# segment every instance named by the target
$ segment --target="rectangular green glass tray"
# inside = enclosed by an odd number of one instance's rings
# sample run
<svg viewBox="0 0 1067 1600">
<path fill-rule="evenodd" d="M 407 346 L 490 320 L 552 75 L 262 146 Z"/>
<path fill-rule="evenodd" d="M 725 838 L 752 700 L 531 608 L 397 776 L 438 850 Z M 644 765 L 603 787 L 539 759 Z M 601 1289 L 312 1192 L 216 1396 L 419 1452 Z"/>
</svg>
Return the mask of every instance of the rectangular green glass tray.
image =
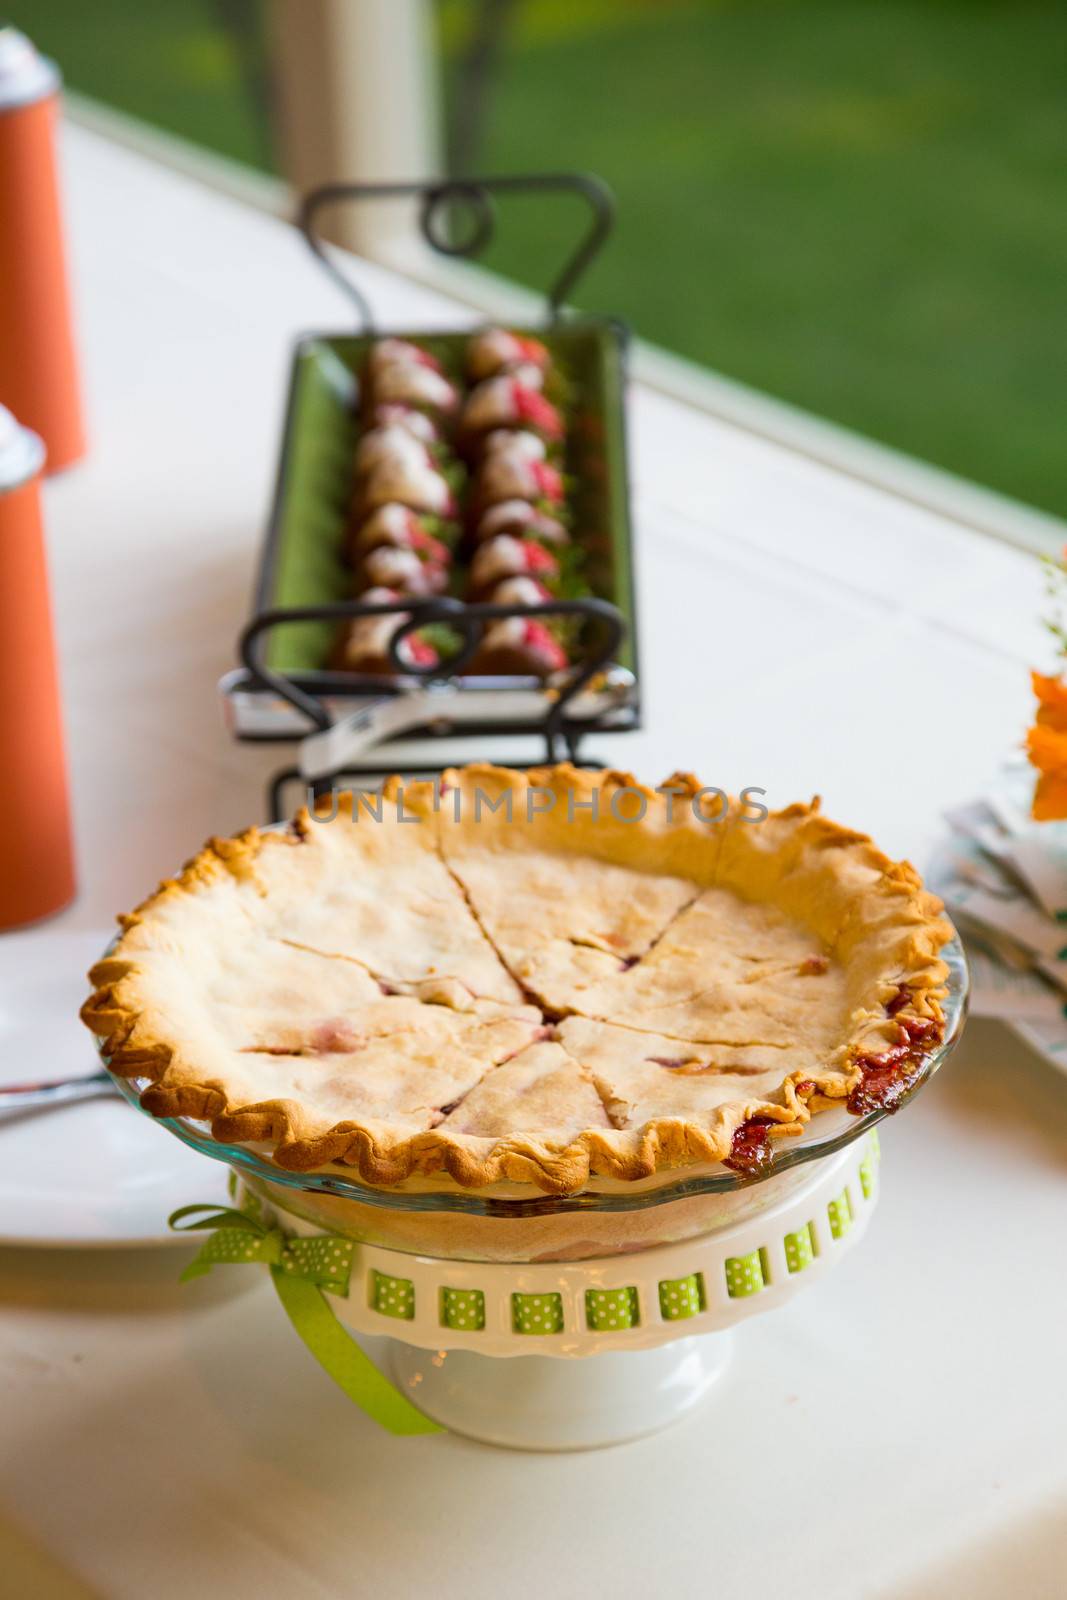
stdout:
<svg viewBox="0 0 1067 1600">
<path fill-rule="evenodd" d="M 296 348 L 274 506 L 254 594 L 256 612 L 334 602 L 351 598 L 351 572 L 343 560 L 343 534 L 351 488 L 352 460 L 357 433 L 358 376 L 371 345 L 383 335 L 321 335 L 304 337 Z M 592 594 L 617 606 L 627 627 L 617 664 L 636 675 L 636 626 L 624 411 L 626 329 L 610 319 L 584 316 L 529 330 L 547 344 L 566 386 L 567 442 L 565 463 L 575 542 L 586 552 L 581 574 Z M 280 624 L 265 637 L 263 662 L 314 693 L 349 695 L 382 688 L 382 680 L 328 671 L 325 664 L 336 634 L 336 622 L 314 620 Z M 471 329 L 398 335 L 418 341 L 452 369 L 462 368 L 462 353 Z M 484 690 L 495 681 L 482 678 L 478 687 Z"/>
</svg>

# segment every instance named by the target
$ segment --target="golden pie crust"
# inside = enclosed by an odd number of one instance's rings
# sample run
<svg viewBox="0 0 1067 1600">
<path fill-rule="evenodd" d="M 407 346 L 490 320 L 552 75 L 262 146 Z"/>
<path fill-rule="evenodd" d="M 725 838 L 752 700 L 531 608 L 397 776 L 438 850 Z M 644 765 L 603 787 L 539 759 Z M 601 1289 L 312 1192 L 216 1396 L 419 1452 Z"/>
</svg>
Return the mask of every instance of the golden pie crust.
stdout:
<svg viewBox="0 0 1067 1600">
<path fill-rule="evenodd" d="M 817 800 L 759 817 L 681 774 L 652 790 L 622 771 L 590 772 L 565 765 L 522 772 L 482 765 L 446 773 L 439 784 L 389 779 L 380 796 L 340 796 L 314 815 L 303 809 L 288 828 L 214 840 L 122 923 L 117 947 L 89 973 L 95 990 L 81 1012 L 118 1075 L 149 1080 L 141 1101 L 153 1114 L 206 1120 L 216 1140 L 268 1146 L 278 1166 L 304 1172 L 339 1163 L 379 1186 L 438 1171 L 471 1188 L 507 1179 L 556 1194 L 580 1190 L 592 1174 L 636 1181 L 664 1168 L 729 1159 L 735 1135 L 756 1118 L 783 1135 L 800 1132 L 813 1113 L 853 1094 L 867 1065 L 901 1053 L 901 1040 L 939 1038 L 947 971 L 938 954 L 953 932 L 911 865 L 889 861 L 868 838 L 823 818 Z"/>
</svg>

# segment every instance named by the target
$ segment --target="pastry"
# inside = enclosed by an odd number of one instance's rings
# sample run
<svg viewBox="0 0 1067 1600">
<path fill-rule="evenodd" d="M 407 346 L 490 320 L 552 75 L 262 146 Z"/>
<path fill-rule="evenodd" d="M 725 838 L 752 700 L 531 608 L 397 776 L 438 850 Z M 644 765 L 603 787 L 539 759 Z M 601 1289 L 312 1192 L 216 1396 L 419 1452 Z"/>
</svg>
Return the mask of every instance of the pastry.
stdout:
<svg viewBox="0 0 1067 1600">
<path fill-rule="evenodd" d="M 544 370 L 548 368 L 550 361 L 548 349 L 543 342 L 533 337 L 520 335 L 501 329 L 490 329 L 471 338 L 467 348 L 467 368 L 470 378 L 476 382 L 502 372 L 513 371 L 518 367 L 532 367 Z"/>
<path fill-rule="evenodd" d="M 483 441 L 483 459 L 487 460 L 501 455 L 531 462 L 545 462 L 548 454 L 546 443 L 538 434 L 520 429 L 512 430 L 504 428 L 491 431 Z"/>
<path fill-rule="evenodd" d="M 372 427 L 361 436 L 356 448 L 354 462 L 357 480 L 381 465 L 393 466 L 399 471 L 413 470 L 420 471 L 435 465 L 428 446 L 409 429 L 398 422 Z"/>
<path fill-rule="evenodd" d="M 355 618 L 343 627 L 332 652 L 331 665 L 336 670 L 373 674 L 387 674 L 396 672 L 389 650 L 391 640 L 400 627 L 410 619 L 410 613 L 398 608 L 392 612 Z M 410 632 L 400 641 L 397 653 L 402 662 L 410 666 L 422 668 L 438 665 L 439 657 L 437 650 L 417 632 Z M 365 590 L 360 599 L 369 604 L 385 604 L 403 599 L 397 591 L 382 586 Z"/>
<path fill-rule="evenodd" d="M 382 589 L 424 600 L 445 595 L 470 601 L 528 605 L 544 602 L 563 591 L 571 601 L 586 592 L 581 575 L 584 553 L 580 539 L 561 562 L 547 547 L 571 546 L 563 414 L 542 392 L 547 384 L 558 394 L 561 385 L 543 342 L 492 328 L 467 341 L 466 368 L 470 384 L 458 422 L 447 413 L 460 394 L 436 356 L 413 341 L 394 337 L 373 341 L 364 361 L 344 549 L 355 596 Z M 580 632 L 556 618 L 550 625 L 539 619 L 506 618 L 488 627 L 466 669 L 471 674 L 546 678 L 566 667 Z M 328 662 L 336 671 L 388 671 L 388 627 L 372 619 L 339 627 Z M 439 664 L 437 648 L 426 639 L 408 636 L 402 654 L 414 666 Z"/>
<path fill-rule="evenodd" d="M 385 405 L 398 405 L 415 409 L 425 408 L 432 413 L 446 415 L 456 408 L 458 397 L 456 389 L 435 364 L 414 360 L 397 359 L 386 363 L 373 370 L 370 380 L 370 405 L 375 408 Z"/>
<path fill-rule="evenodd" d="M 396 455 L 380 460 L 357 479 L 352 509 L 358 520 L 363 520 L 376 510 L 390 503 L 399 503 L 415 511 L 447 518 L 452 516 L 456 509 L 452 489 L 447 479 L 430 461 L 423 446 L 411 438 L 414 453 L 409 456 Z"/>
<path fill-rule="evenodd" d="M 524 500 L 506 500 L 489 507 L 479 519 L 473 535 L 475 544 L 481 544 L 502 534 L 519 538 L 528 537 L 543 543 L 560 546 L 570 543 L 570 535 L 562 522 L 546 514 L 533 504 Z"/>
<path fill-rule="evenodd" d="M 423 597 L 443 593 L 448 583 L 448 567 L 413 548 L 405 549 L 382 545 L 371 550 L 361 561 L 357 574 L 361 593 L 369 588 L 386 587 L 407 595 Z"/>
<path fill-rule="evenodd" d="M 414 512 L 397 502 L 391 502 L 379 507 L 365 520 L 355 526 L 349 537 L 349 558 L 355 565 L 373 549 L 386 548 L 416 551 L 420 556 L 441 566 L 448 566 L 450 558 L 450 547 L 433 532 L 443 527 L 438 519 Z"/>
<path fill-rule="evenodd" d="M 546 586 L 535 579 L 525 575 L 521 575 L 501 580 L 488 592 L 486 598 L 489 603 L 500 605 L 524 606 L 539 605 L 551 601 L 552 595 Z"/>
<path fill-rule="evenodd" d="M 557 767 L 526 773 L 480 766 L 446 774 L 441 784 L 388 782 L 380 795 L 336 796 L 315 813 L 301 812 L 288 829 L 215 840 L 123 922 L 117 946 L 91 973 L 94 991 L 82 1012 L 116 1073 L 145 1082 L 142 1101 L 155 1115 L 203 1118 L 219 1141 L 255 1141 L 282 1167 L 305 1172 L 335 1165 L 378 1185 L 441 1172 L 471 1188 L 506 1179 L 554 1194 L 579 1191 L 593 1174 L 629 1181 L 701 1162 L 754 1166 L 775 1138 L 798 1133 L 819 1110 L 843 1100 L 855 1111 L 895 1104 L 943 1033 L 944 946 L 952 930 L 910 866 L 891 862 L 866 837 L 822 818 L 816 802 L 767 813 L 678 775 L 653 791 L 625 774 Z"/>
<path fill-rule="evenodd" d="M 478 546 L 471 562 L 469 576 L 471 595 L 475 597 L 491 589 L 504 579 L 522 575 L 531 575 L 543 581 L 558 576 L 558 562 L 543 546 L 531 539 L 517 539 L 508 535 L 501 535 Z"/>
<path fill-rule="evenodd" d="M 507 617 L 489 624 L 466 669 L 471 676 L 532 676 L 544 678 L 569 666 L 569 658 L 565 649 L 550 627 L 534 618 Z M 499 591 L 505 586 L 501 585 L 490 592 L 490 599 L 500 604 Z"/>
<path fill-rule="evenodd" d="M 373 428 L 386 427 L 403 427 L 423 444 L 430 445 L 440 440 L 440 430 L 431 416 L 410 406 L 400 403 L 383 403 L 373 408 L 368 419 L 369 426 Z"/>
<path fill-rule="evenodd" d="M 460 417 L 460 429 L 469 442 L 494 430 L 512 428 L 536 432 L 549 441 L 559 441 L 563 435 L 563 423 L 559 412 L 528 379 L 528 374 L 521 371 L 516 374 L 505 374 L 484 379 L 471 390 L 464 401 Z"/>
<path fill-rule="evenodd" d="M 545 502 L 557 508 L 564 498 L 562 477 L 555 468 L 545 463 L 498 451 L 484 461 L 474 480 L 472 496 L 476 516 L 489 506 L 518 499 L 533 502 Z"/>
</svg>

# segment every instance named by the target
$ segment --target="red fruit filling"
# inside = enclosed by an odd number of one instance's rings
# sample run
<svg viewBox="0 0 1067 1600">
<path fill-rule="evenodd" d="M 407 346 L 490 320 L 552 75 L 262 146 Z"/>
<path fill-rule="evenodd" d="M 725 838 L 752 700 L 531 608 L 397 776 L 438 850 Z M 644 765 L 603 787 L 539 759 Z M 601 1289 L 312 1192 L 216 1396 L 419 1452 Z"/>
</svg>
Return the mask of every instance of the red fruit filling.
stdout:
<svg viewBox="0 0 1067 1600">
<path fill-rule="evenodd" d="M 802 975 L 821 975 L 827 972 L 829 964 L 827 958 L 821 955 L 815 954 L 806 957 L 802 960 L 797 971 Z"/>
<path fill-rule="evenodd" d="M 327 1054 L 343 1052 L 351 1052 L 357 1049 L 362 1042 L 361 1034 L 345 1019 L 326 1019 L 313 1025 L 310 1031 L 307 1047 L 315 1054 Z"/>
<path fill-rule="evenodd" d="M 888 1016 L 894 1016 L 907 1005 L 911 997 L 911 992 L 907 985 L 902 984 L 898 986 L 896 994 L 887 1003 L 885 1009 Z"/>
<path fill-rule="evenodd" d="M 770 1118 L 754 1117 L 743 1122 L 735 1130 L 732 1137 L 730 1154 L 723 1164 L 736 1171 L 751 1175 L 764 1171 L 770 1164 L 772 1154 L 769 1135 L 773 1124 Z"/>
<path fill-rule="evenodd" d="M 851 1090 L 847 1101 L 848 1109 L 858 1116 L 878 1108 L 890 1114 L 899 1109 L 922 1072 L 930 1047 L 940 1039 L 940 1026 L 936 1019 L 924 1017 L 900 1017 L 898 1021 L 899 1037 L 896 1043 L 883 1052 L 860 1054 L 855 1061 L 861 1072 L 860 1082 Z M 895 1018 L 912 997 L 907 985 L 901 985 L 886 1006 L 887 1015 Z"/>
</svg>

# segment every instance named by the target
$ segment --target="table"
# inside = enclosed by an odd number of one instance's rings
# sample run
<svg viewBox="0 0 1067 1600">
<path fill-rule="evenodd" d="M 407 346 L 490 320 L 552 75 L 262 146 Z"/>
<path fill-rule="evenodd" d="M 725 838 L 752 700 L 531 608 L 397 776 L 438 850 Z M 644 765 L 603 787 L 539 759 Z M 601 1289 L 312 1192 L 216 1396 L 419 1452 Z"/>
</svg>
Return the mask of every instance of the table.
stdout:
<svg viewBox="0 0 1067 1600">
<path fill-rule="evenodd" d="M 744 1328 L 729 1381 L 704 1409 L 667 1434 L 592 1456 L 521 1456 L 448 1437 L 391 1440 L 343 1402 L 291 1335 L 266 1283 L 225 1272 L 179 1287 L 180 1252 L 0 1252 L 0 1549 L 8 1592 L 146 1597 L 379 1594 L 485 1597 L 533 1588 L 558 1594 L 755 1592 L 792 1597 L 1061 1594 L 1064 1536 L 1062 1203 L 1067 1151 L 1067 1086 L 992 1024 L 976 1028 L 918 1109 L 885 1132 L 884 1194 L 864 1247 L 814 1292 Z M 93 442 L 89 461 L 48 486 L 46 499 L 83 890 L 59 927 L 100 928 L 203 840 L 262 817 L 263 782 L 278 753 L 230 743 L 216 710 L 215 681 L 232 663 L 271 487 L 290 341 L 301 329 L 346 326 L 346 308 L 286 226 L 84 131 L 67 130 L 64 162 Z M 940 809 L 978 790 L 1026 725 L 1029 661 L 1040 661 L 1041 580 L 1034 559 L 648 390 L 631 396 L 647 727 L 596 749 L 653 781 L 683 765 L 722 787 L 763 786 L 773 804 L 821 791 L 830 815 L 868 827 L 889 850 L 921 861 L 937 834 Z M 450 308 L 430 292 L 362 263 L 360 278 L 396 324 L 440 317 Z"/>
</svg>

